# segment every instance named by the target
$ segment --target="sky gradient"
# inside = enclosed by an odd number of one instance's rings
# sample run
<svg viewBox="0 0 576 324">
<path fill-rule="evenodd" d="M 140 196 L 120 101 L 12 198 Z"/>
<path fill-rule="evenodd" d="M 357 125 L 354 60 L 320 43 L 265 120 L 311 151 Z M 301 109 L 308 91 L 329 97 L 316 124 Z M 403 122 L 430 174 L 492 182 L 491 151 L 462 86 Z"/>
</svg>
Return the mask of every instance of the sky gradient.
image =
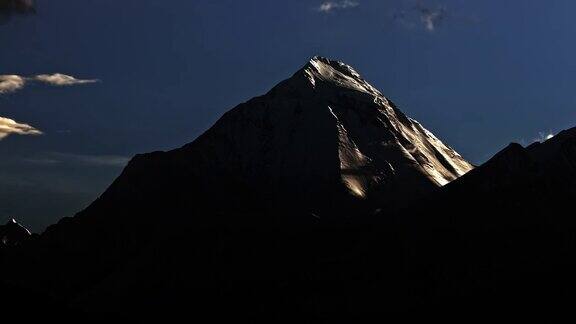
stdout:
<svg viewBox="0 0 576 324">
<path fill-rule="evenodd" d="M 576 92 L 572 89 L 576 81 L 576 23 L 572 17 L 576 7 L 574 1 L 498 0 L 473 1 L 463 0 L 429 1 L 391 0 L 324 1 L 148 0 L 36 0 L 36 14 L 0 15 L 0 75 L 14 75 L 24 78 L 24 86 L 0 94 L 0 116 L 31 127 L 43 134 L 9 135 L 0 140 L 0 223 L 13 216 L 36 231 L 83 208 L 108 186 L 133 154 L 175 148 L 193 140 L 233 106 L 263 93 L 302 67 L 311 56 L 320 55 L 346 62 L 356 68 L 372 85 L 473 163 L 482 163 L 510 142 L 526 144 L 576 125 Z M 67 84 L 59 84 L 55 73 L 75 78 Z"/>
</svg>

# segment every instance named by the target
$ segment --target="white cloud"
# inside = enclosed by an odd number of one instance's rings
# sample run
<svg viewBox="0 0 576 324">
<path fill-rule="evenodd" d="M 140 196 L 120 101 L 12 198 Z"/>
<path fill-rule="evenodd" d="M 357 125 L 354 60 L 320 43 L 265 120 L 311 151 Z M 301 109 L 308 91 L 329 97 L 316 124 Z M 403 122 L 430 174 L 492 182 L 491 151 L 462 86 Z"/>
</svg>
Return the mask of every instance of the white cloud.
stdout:
<svg viewBox="0 0 576 324">
<path fill-rule="evenodd" d="M 17 75 L 0 75 L 0 95 L 18 91 L 25 87 L 27 83 L 38 82 L 56 86 L 67 86 L 91 83 L 98 82 L 98 80 L 88 79 L 78 79 L 72 76 L 57 73 L 55 74 L 43 74 L 30 77 L 25 77 Z M 12 134 L 23 135 L 42 135 L 41 131 L 27 124 L 17 122 L 14 120 L 8 118 L 0 117 L 0 140 Z"/>
<path fill-rule="evenodd" d="M 352 8 L 359 6 L 359 3 L 355 1 L 351 0 L 344 0 L 340 1 L 325 1 L 318 7 L 318 11 L 325 13 L 331 12 L 334 10 Z"/>
<path fill-rule="evenodd" d="M 54 74 L 44 74 L 38 75 L 32 78 L 34 80 L 45 83 L 58 86 L 65 86 L 83 84 L 93 83 L 98 82 L 98 80 L 92 79 L 88 79 L 84 80 L 75 78 L 75 77 L 59 73 Z"/>
<path fill-rule="evenodd" d="M 422 8 L 420 10 L 421 17 L 421 21 L 427 31 L 431 32 L 435 31 L 437 26 L 445 17 L 446 13 L 443 8 L 434 9 Z"/>
<path fill-rule="evenodd" d="M 12 134 L 23 135 L 41 135 L 42 133 L 41 131 L 27 124 L 19 123 L 14 120 L 8 118 L 0 117 L 0 140 Z"/>
<path fill-rule="evenodd" d="M 4 94 L 17 91 L 25 87 L 26 83 L 38 82 L 56 86 L 68 86 L 86 84 L 98 82 L 100 80 L 92 79 L 78 79 L 72 76 L 59 73 L 53 74 L 42 74 L 30 77 L 25 77 L 17 75 L 0 75 L 0 94 Z"/>
<path fill-rule="evenodd" d="M 455 20 L 455 19 L 469 23 L 475 23 L 476 20 L 472 18 L 460 15 L 454 12 L 448 10 L 448 8 L 444 6 L 433 6 L 427 5 L 423 2 L 419 2 L 417 5 L 411 8 L 400 8 L 395 11 L 392 16 L 393 20 L 401 25 L 410 29 L 414 29 L 415 27 L 422 26 L 426 31 L 431 33 L 436 31 L 439 27 L 449 19 Z"/>
<path fill-rule="evenodd" d="M 24 87 L 25 83 L 25 79 L 17 75 L 0 75 L 0 94 L 2 94 L 16 91 Z"/>
</svg>

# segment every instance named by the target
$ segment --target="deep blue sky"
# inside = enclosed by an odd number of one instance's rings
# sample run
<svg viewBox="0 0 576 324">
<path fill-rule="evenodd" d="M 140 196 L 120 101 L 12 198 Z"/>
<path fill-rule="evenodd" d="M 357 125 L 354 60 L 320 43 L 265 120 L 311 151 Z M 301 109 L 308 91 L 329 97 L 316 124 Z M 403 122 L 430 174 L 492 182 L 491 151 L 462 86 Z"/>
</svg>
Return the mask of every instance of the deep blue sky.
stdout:
<svg viewBox="0 0 576 324">
<path fill-rule="evenodd" d="M 0 221 L 14 216 L 37 231 L 64 216 L 70 216 L 98 196 L 121 170 L 124 158 L 140 152 L 175 148 L 191 141 L 214 122 L 222 113 L 243 101 L 265 92 L 279 81 L 290 76 L 315 54 L 341 60 L 353 66 L 370 82 L 395 102 L 406 113 L 419 121 L 472 162 L 480 164 L 511 141 L 528 144 L 540 136 L 576 125 L 576 72 L 576 22 L 573 18 L 576 2 L 568 0 L 482 0 L 411 1 L 407 0 L 357 0 L 358 5 L 322 12 L 318 10 L 323 1 L 153 0 L 37 0 L 37 15 L 13 18 L 0 24 L 0 74 L 33 75 L 58 72 L 86 79 L 100 79 L 99 83 L 65 87 L 32 84 L 17 92 L 0 95 L 0 116 L 30 124 L 44 132 L 42 136 L 10 136 L 0 141 Z M 427 12 L 437 13 L 432 31 L 424 19 Z"/>
</svg>

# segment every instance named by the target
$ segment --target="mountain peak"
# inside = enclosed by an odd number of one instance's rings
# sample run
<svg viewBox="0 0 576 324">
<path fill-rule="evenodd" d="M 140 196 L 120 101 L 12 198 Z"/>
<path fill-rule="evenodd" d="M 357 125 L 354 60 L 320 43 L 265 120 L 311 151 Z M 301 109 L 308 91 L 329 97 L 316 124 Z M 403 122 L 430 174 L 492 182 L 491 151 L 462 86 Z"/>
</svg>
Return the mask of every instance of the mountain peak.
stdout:
<svg viewBox="0 0 576 324">
<path fill-rule="evenodd" d="M 58 237 L 65 233 L 78 238 L 80 224 L 93 221 L 108 226 L 104 218 L 108 215 L 127 215 L 114 220 L 119 233 L 135 226 L 153 227 L 158 214 L 175 215 L 172 220 L 196 225 L 257 226 L 263 223 L 273 224 L 308 222 L 311 212 L 324 222 L 348 221 L 348 215 L 359 214 L 369 209 L 391 207 L 406 203 L 421 195 L 427 194 L 468 172 L 474 167 L 419 123 L 403 114 L 393 103 L 365 81 L 355 69 L 341 62 L 315 56 L 300 70 L 265 94 L 251 99 L 226 112 L 212 127 L 192 142 L 172 151 L 143 154 L 132 159 L 120 176 L 93 204 L 71 219 L 50 228 L 44 235 Z"/>
<path fill-rule="evenodd" d="M 345 89 L 362 92 L 374 96 L 382 97 L 382 94 L 365 80 L 362 77 L 353 67 L 341 61 L 334 60 L 319 56 L 313 56 L 300 72 L 303 72 L 313 87 L 317 88 L 321 84 L 328 85 L 328 88 L 336 88 Z"/>
<path fill-rule="evenodd" d="M 457 178 L 472 169 L 471 165 L 419 123 L 405 115 L 379 91 L 363 79 L 355 69 L 342 62 L 315 56 L 299 71 L 264 95 L 256 97 L 231 109 L 207 131 L 193 142 L 173 151 L 142 155 L 130 162 L 125 171 L 97 204 L 102 206 L 108 198 L 126 201 L 148 197 L 153 201 L 165 196 L 167 201 L 183 199 L 176 204 L 189 204 L 188 197 L 197 197 L 193 210 L 209 207 L 213 209 L 250 208 L 270 208 L 290 202 L 291 207 L 309 210 L 339 210 L 341 206 L 355 206 L 358 200 L 366 201 L 368 205 L 387 205 L 410 199 L 418 193 L 424 194 Z M 226 204 L 221 204 L 222 196 L 229 200 Z M 171 194 L 160 188 L 170 188 Z"/>
<path fill-rule="evenodd" d="M 309 60 L 307 66 L 317 68 L 323 66 L 324 68 L 328 67 L 332 69 L 350 77 L 357 78 L 361 78 L 360 74 L 352 67 L 341 61 L 335 60 L 320 56 L 315 56 Z"/>
</svg>

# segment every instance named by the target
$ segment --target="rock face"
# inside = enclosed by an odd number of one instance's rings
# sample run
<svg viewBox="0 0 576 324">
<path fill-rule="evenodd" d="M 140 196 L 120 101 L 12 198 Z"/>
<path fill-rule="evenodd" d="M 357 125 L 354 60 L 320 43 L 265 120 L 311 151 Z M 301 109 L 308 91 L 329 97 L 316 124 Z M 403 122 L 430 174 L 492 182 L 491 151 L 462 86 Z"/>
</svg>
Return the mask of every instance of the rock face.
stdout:
<svg viewBox="0 0 576 324">
<path fill-rule="evenodd" d="M 229 111 L 207 132 L 197 140 L 170 155 L 185 155 L 203 164 L 194 169 L 203 170 L 211 168 L 235 175 L 243 182 L 258 190 L 283 194 L 289 192 L 310 203 L 329 192 L 344 191 L 350 195 L 362 199 L 383 199 L 377 195 L 382 192 L 412 191 L 433 186 L 442 186 L 471 170 L 472 166 L 456 152 L 445 145 L 416 121 L 405 116 L 394 104 L 368 83 L 351 67 L 341 62 L 315 57 L 291 78 L 281 83 L 264 96 L 256 98 Z M 214 171 L 207 175 L 213 179 Z"/>
<path fill-rule="evenodd" d="M 0 246 L 9 247 L 17 246 L 26 240 L 30 238 L 31 234 L 25 227 L 19 224 L 12 218 L 8 223 L 0 227 Z"/>
</svg>

